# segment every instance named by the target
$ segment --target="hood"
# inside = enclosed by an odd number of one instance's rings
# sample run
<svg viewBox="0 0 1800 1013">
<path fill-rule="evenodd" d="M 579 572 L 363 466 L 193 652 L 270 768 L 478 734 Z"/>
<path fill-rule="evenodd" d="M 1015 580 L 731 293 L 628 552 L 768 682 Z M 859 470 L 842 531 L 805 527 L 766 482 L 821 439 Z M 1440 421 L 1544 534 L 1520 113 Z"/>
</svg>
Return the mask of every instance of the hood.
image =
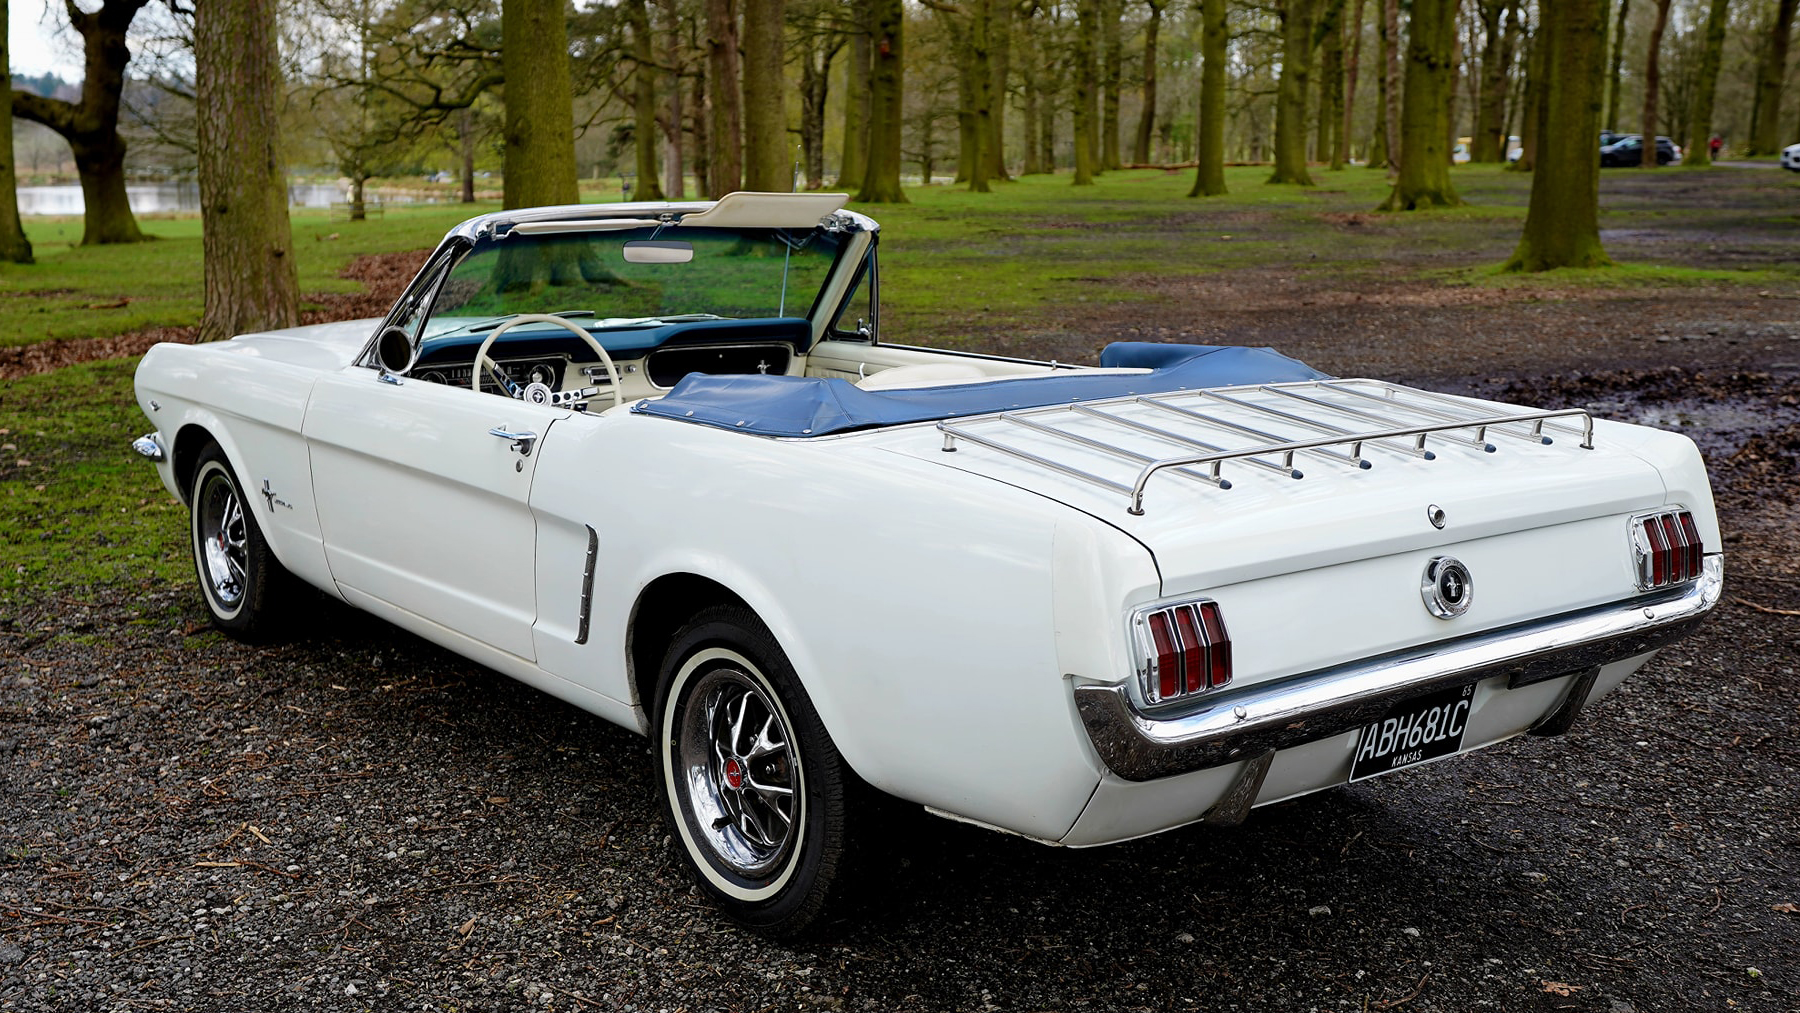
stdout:
<svg viewBox="0 0 1800 1013">
<path fill-rule="evenodd" d="M 380 322 L 378 317 L 250 333 L 238 336 L 230 340 L 205 346 L 209 351 L 267 359 L 324 371 L 337 370 L 349 365 L 364 348 Z"/>
</svg>

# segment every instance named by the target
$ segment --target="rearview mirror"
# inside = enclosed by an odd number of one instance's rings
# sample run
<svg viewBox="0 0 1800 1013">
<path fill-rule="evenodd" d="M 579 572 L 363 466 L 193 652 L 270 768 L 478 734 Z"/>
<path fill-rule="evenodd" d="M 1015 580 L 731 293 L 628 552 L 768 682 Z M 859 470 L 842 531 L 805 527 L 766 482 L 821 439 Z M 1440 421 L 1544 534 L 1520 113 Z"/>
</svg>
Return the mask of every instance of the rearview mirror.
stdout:
<svg viewBox="0 0 1800 1013">
<path fill-rule="evenodd" d="M 627 262 L 637 264 L 673 264 L 690 262 L 694 256 L 692 243 L 680 241 L 636 241 L 623 244 L 623 257 Z"/>
</svg>

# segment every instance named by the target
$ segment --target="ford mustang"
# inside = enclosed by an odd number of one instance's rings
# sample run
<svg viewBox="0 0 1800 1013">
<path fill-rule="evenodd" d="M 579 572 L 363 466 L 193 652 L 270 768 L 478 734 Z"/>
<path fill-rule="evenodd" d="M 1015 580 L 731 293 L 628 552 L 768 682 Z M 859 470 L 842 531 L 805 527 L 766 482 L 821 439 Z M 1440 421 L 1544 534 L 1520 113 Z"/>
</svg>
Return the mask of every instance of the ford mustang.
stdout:
<svg viewBox="0 0 1800 1013">
<path fill-rule="evenodd" d="M 157 345 L 141 360 L 136 397 L 155 430 L 133 443 L 188 508 L 200 592 L 217 626 L 246 640 L 274 635 L 293 615 L 302 583 L 648 737 L 669 820 L 702 889 L 735 920 L 772 935 L 799 931 L 826 909 L 871 789 L 942 815 L 1069 847 L 1101 845 L 1192 824 L 1238 824 L 1257 806 L 1427 763 L 1524 735 L 1554 735 L 1709 611 L 1721 595 L 1720 536 L 1704 465 L 1688 438 L 1567 410 L 1544 410 L 1323 373 L 1266 348 L 1114 343 L 1090 366 L 934 350 L 882 340 L 876 222 L 842 207 L 842 194 L 735 194 L 717 201 L 503 210 L 453 229 L 386 318 L 255 333 L 208 345 Z"/>
</svg>

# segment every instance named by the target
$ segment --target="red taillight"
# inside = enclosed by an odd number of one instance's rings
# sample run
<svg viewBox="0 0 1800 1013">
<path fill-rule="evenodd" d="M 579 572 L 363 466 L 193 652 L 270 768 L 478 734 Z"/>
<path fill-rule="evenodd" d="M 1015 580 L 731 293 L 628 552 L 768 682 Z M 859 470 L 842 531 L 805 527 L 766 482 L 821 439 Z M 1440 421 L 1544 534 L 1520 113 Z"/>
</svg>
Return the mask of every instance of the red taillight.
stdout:
<svg viewBox="0 0 1800 1013">
<path fill-rule="evenodd" d="M 1216 602 L 1202 601 L 1163 607 L 1141 614 L 1148 635 L 1144 647 L 1144 690 L 1149 703 L 1162 703 L 1200 694 L 1228 683 L 1231 677 L 1230 643 Z"/>
<path fill-rule="evenodd" d="M 1632 530 L 1639 589 L 1648 590 L 1694 580 L 1701 575 L 1704 549 L 1699 532 L 1690 512 L 1683 510 L 1670 510 L 1634 518 Z"/>
<path fill-rule="evenodd" d="M 1167 612 L 1157 612 L 1149 615 L 1148 620 L 1154 653 L 1151 660 L 1159 691 L 1158 699 L 1167 699 L 1181 692 L 1181 682 L 1179 678 L 1180 659 L 1174 647 L 1174 638 Z"/>
</svg>

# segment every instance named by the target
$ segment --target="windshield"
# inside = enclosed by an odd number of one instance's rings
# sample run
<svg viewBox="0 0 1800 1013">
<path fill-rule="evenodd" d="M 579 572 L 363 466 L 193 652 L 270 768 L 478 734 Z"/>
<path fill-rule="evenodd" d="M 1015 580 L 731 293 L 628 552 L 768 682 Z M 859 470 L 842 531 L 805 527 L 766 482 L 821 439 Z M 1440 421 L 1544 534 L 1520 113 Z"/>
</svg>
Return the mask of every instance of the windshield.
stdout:
<svg viewBox="0 0 1800 1013">
<path fill-rule="evenodd" d="M 817 229 L 743 229 L 649 226 L 622 230 L 507 235 L 483 240 L 453 268 L 440 287 L 423 335 L 427 339 L 459 334 L 480 334 L 519 313 L 552 313 L 568 318 L 594 331 L 705 319 L 759 319 L 808 316 L 836 260 L 845 237 Z"/>
</svg>

